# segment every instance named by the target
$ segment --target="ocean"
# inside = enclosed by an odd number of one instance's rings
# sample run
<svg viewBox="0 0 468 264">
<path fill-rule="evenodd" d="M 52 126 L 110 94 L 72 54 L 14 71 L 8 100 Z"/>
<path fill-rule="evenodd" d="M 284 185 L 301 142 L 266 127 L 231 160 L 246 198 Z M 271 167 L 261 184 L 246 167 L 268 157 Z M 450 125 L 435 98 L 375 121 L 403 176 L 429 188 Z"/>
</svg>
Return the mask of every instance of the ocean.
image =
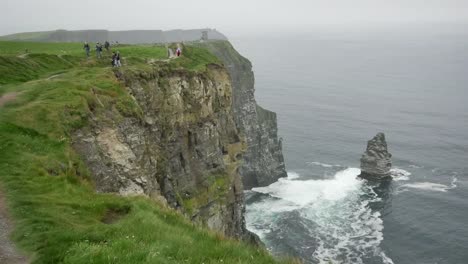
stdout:
<svg viewBox="0 0 468 264">
<path fill-rule="evenodd" d="M 239 52 L 252 61 L 256 79 L 256 97 L 259 104 L 277 113 L 288 176 L 271 185 L 246 191 L 247 212 L 246 217 L 248 228 L 259 236 L 273 254 L 297 256 L 307 263 L 403 263 L 413 264 L 446 263 L 468 263 L 468 32 L 463 25 L 420 25 L 362 29 L 318 28 L 307 32 L 264 34 L 229 37 Z M 378 192 L 355 177 L 360 173 L 359 160 L 368 142 L 378 132 L 384 132 L 393 161 L 393 182 Z"/>
</svg>

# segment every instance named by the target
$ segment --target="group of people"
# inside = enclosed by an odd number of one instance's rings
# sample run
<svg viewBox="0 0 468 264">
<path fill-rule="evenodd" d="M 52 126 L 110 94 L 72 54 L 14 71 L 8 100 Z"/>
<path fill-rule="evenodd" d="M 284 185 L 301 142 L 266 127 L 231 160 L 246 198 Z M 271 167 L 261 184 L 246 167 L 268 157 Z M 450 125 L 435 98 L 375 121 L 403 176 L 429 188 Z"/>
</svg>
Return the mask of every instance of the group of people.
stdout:
<svg viewBox="0 0 468 264">
<path fill-rule="evenodd" d="M 97 58 L 100 59 L 102 58 L 102 52 L 104 47 L 109 54 L 111 45 L 108 41 L 105 41 L 104 45 L 103 45 L 99 42 L 97 42 L 95 47 L 96 55 Z M 120 67 L 122 66 L 121 61 L 121 57 L 119 51 L 113 52 L 112 53 L 112 62 L 111 62 L 113 67 Z M 89 58 L 90 54 L 90 46 L 88 42 L 85 42 L 83 47 L 86 53 L 87 58 Z M 179 45 L 176 50 L 175 55 L 176 57 L 180 57 L 182 52 L 182 51 Z M 174 56 L 172 49 L 168 49 L 168 56 L 170 57 Z"/>
<path fill-rule="evenodd" d="M 97 42 L 95 47 L 96 55 L 97 58 L 100 59 L 102 58 L 102 52 L 104 47 L 108 53 L 110 50 L 110 43 L 107 41 L 106 40 L 103 46 L 100 42 Z M 113 52 L 112 57 L 112 66 L 115 67 L 119 67 L 121 66 L 120 55 L 118 51 L 117 52 Z M 89 59 L 90 53 L 90 47 L 89 43 L 85 42 L 83 47 L 86 53 L 86 55 Z"/>
</svg>

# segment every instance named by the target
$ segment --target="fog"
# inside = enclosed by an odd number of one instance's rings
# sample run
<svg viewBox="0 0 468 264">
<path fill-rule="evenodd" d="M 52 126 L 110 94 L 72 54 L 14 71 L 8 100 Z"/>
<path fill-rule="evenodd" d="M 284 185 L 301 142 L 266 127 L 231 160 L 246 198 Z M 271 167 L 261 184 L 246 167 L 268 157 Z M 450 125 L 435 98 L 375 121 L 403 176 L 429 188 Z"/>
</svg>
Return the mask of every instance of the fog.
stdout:
<svg viewBox="0 0 468 264">
<path fill-rule="evenodd" d="M 0 35 L 21 32 L 63 29 L 75 30 L 80 29 L 100 29 L 119 30 L 138 29 L 215 28 L 228 35 L 245 33 L 289 31 L 303 31 L 318 27 L 351 27 L 435 23 L 463 23 L 468 21 L 468 1 L 464 0 L 305 0 L 203 0 L 170 1 L 152 0 L 134 0 L 130 1 L 110 0 L 100 0 L 94 1 L 76 0 L 0 0 Z"/>
</svg>

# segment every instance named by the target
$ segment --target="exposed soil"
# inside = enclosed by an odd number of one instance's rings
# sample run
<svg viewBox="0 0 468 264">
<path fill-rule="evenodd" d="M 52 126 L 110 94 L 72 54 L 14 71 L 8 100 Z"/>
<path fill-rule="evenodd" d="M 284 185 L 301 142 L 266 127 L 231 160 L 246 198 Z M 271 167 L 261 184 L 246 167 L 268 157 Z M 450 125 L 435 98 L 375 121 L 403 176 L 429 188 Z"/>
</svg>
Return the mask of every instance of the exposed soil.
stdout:
<svg viewBox="0 0 468 264">
<path fill-rule="evenodd" d="M 8 102 L 13 101 L 11 100 L 17 99 L 15 98 L 19 95 L 18 94 L 17 92 L 9 92 L 11 93 L 7 93 L 2 96 L 0 96 L 0 107 L 7 103 Z"/>
<path fill-rule="evenodd" d="M 5 200 L 5 196 L 0 188 L 0 263 L 5 264 L 24 264 L 29 263 L 28 259 L 24 256 L 19 253 L 16 248 L 13 242 L 11 241 L 10 236 L 13 229 L 13 226 L 9 216 Z"/>
<path fill-rule="evenodd" d="M 122 218 L 129 213 L 130 209 L 129 207 L 123 207 L 121 208 L 109 208 L 104 215 L 101 221 L 106 224 L 112 224 L 118 221 Z"/>
</svg>

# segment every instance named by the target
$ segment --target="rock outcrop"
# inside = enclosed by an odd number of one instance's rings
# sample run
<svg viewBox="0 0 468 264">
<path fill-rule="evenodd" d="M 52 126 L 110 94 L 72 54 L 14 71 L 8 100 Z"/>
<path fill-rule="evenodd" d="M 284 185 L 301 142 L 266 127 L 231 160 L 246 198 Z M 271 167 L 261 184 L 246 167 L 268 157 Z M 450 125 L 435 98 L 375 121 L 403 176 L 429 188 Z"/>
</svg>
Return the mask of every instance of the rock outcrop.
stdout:
<svg viewBox="0 0 468 264">
<path fill-rule="evenodd" d="M 240 132 L 246 136 L 247 150 L 244 155 L 242 164 L 239 170 L 243 180 L 244 188 L 249 189 L 260 186 L 266 186 L 276 181 L 282 177 L 287 177 L 282 151 L 282 146 L 281 141 L 278 137 L 277 132 L 278 131 L 276 114 L 259 106 L 256 102 L 254 95 L 255 90 L 254 85 L 254 76 L 251 63 L 234 49 L 229 42 L 223 41 L 212 41 L 204 44 L 219 58 L 222 60 L 227 69 L 232 80 L 233 92 L 233 107 L 234 119 Z"/>
<path fill-rule="evenodd" d="M 390 170 L 392 165 L 391 160 L 392 155 L 388 151 L 384 133 L 378 133 L 373 139 L 369 140 L 367 146 L 366 150 L 360 159 L 361 163 L 361 173 L 358 177 L 369 180 L 374 180 L 391 179 Z"/>
</svg>

